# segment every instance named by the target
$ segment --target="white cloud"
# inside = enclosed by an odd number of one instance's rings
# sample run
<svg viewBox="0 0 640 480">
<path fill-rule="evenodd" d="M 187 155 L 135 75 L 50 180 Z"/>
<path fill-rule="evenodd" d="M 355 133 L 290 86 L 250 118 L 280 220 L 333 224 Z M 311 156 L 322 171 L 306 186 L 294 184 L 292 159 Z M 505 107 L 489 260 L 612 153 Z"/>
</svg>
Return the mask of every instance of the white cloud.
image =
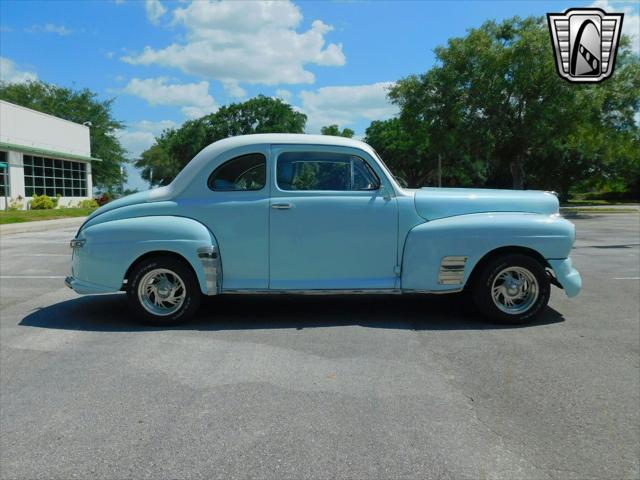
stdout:
<svg viewBox="0 0 640 480">
<path fill-rule="evenodd" d="M 47 23 L 44 25 L 33 25 L 29 28 L 25 30 L 30 33 L 52 33 L 57 34 L 61 36 L 65 36 L 70 35 L 74 31 L 62 25 L 58 25 L 51 23 Z"/>
<path fill-rule="evenodd" d="M 162 4 L 159 0 L 145 0 L 145 7 L 148 19 L 152 24 L 157 25 L 159 22 L 161 17 L 166 13 L 167 9 Z"/>
<path fill-rule="evenodd" d="M 209 95 L 208 91 L 209 87 L 209 82 L 203 81 L 198 83 L 176 84 L 168 84 L 169 80 L 163 76 L 158 78 L 141 79 L 135 78 L 131 79 L 122 91 L 125 93 L 142 98 L 152 105 L 158 105 L 179 106 L 184 115 L 190 118 L 195 118 L 216 111 L 218 107 L 213 97 Z"/>
<path fill-rule="evenodd" d="M 151 121 L 147 120 L 143 120 L 134 124 L 135 129 L 147 132 L 153 133 L 157 135 L 161 134 L 164 130 L 174 128 L 178 126 L 178 124 L 171 120 Z"/>
<path fill-rule="evenodd" d="M 305 69 L 306 65 L 339 66 L 346 64 L 341 44 L 326 44 L 325 36 L 333 28 L 319 20 L 315 20 L 307 31 L 297 32 L 303 18 L 299 7 L 288 1 L 195 1 L 183 8 L 176 8 L 173 13 L 173 23 L 186 28 L 186 42 L 174 43 L 158 50 L 148 46 L 140 53 L 122 57 L 125 62 L 138 65 L 156 65 L 177 68 L 186 73 L 219 80 L 234 94 L 241 93 L 236 87 L 241 83 L 276 85 L 285 84 L 313 83 L 316 79 L 313 73 Z"/>
<path fill-rule="evenodd" d="M 390 118 L 397 113 L 397 107 L 389 103 L 386 92 L 393 82 L 380 82 L 372 84 L 353 86 L 337 86 L 323 87 L 313 91 L 302 91 L 299 95 L 302 101 L 301 110 L 308 116 L 307 129 L 308 133 L 318 133 L 322 126 L 337 124 L 341 127 L 348 126 L 362 120 L 370 121 Z"/>
<path fill-rule="evenodd" d="M 246 96 L 246 91 L 240 86 L 238 82 L 234 81 L 223 81 L 223 86 L 225 90 L 230 96 L 238 98 L 242 98 Z"/>
<path fill-rule="evenodd" d="M 636 54 L 640 54 L 640 13 L 637 3 L 631 2 L 631 4 L 614 2 L 610 2 L 609 0 L 596 0 L 591 6 L 603 9 L 606 13 L 624 13 L 622 33 L 631 37 L 632 45 L 632 49 Z"/>
<path fill-rule="evenodd" d="M 292 96 L 292 92 L 288 90 L 284 89 L 277 89 L 276 92 L 276 97 L 288 103 L 291 101 Z"/>
<path fill-rule="evenodd" d="M 150 147 L 155 142 L 155 137 L 160 135 L 163 130 L 176 127 L 176 123 L 170 120 L 165 120 L 154 122 L 145 120 L 135 123 L 129 129 L 117 131 L 117 136 L 121 143 L 128 153 L 127 157 L 131 159 L 136 159 L 140 157 L 141 153 Z"/>
<path fill-rule="evenodd" d="M 21 83 L 29 81 L 33 81 L 37 79 L 37 75 L 33 72 L 20 70 L 15 62 L 5 57 L 0 57 L 0 81 L 10 83 Z"/>
</svg>

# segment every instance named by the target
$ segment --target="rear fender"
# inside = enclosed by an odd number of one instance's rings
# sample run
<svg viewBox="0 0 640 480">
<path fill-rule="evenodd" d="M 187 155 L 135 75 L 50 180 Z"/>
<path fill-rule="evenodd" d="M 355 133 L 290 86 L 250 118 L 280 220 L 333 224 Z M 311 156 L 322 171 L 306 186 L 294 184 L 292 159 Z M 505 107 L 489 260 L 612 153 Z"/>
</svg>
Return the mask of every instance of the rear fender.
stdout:
<svg viewBox="0 0 640 480">
<path fill-rule="evenodd" d="M 149 216 L 109 221 L 84 227 L 77 238 L 86 240 L 84 247 L 74 249 L 73 268 L 72 275 L 79 281 L 89 283 L 105 291 L 117 291 L 121 289 L 127 272 L 134 262 L 143 256 L 156 252 L 169 252 L 179 255 L 190 264 L 197 276 L 200 287 L 204 294 L 212 295 L 219 293 L 221 282 L 221 265 L 217 241 L 207 227 L 195 220 L 183 217 L 171 216 Z"/>
</svg>

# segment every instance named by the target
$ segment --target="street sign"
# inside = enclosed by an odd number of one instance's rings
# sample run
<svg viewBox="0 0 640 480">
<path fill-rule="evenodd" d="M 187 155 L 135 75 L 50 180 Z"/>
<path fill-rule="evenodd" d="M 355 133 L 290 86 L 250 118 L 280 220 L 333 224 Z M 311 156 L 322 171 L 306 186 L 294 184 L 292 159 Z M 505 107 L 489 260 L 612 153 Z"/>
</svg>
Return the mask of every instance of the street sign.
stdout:
<svg viewBox="0 0 640 480">
<path fill-rule="evenodd" d="M 0 162 L 0 168 L 2 169 L 6 169 L 8 166 L 7 162 Z"/>
</svg>

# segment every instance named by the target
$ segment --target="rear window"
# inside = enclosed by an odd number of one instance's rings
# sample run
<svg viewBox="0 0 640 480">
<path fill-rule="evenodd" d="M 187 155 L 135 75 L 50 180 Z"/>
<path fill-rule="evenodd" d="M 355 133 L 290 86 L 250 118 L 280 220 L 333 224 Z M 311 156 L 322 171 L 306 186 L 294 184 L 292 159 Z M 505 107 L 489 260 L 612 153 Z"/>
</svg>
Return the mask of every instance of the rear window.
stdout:
<svg viewBox="0 0 640 480">
<path fill-rule="evenodd" d="M 264 155 L 257 153 L 255 154 L 249 154 L 237 157 L 226 162 L 217 168 L 210 176 L 208 183 L 210 189 L 216 191 L 243 191 L 260 190 L 265 187 L 266 179 L 266 159 Z"/>
</svg>

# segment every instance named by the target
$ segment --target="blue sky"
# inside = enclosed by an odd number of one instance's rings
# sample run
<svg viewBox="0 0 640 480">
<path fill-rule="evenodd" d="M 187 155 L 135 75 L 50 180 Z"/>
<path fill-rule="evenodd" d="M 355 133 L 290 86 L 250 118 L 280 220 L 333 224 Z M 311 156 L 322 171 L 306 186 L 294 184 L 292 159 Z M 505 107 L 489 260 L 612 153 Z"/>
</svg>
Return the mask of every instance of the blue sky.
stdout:
<svg viewBox="0 0 640 480">
<path fill-rule="evenodd" d="M 67 1 L 0 1 L 0 73 L 4 81 L 23 81 L 35 78 L 63 86 L 87 87 L 103 98 L 115 98 L 113 113 L 128 126 L 118 135 L 133 159 L 165 128 L 179 125 L 187 119 L 204 115 L 225 104 L 260 94 L 281 97 L 308 115 L 307 132 L 316 134 L 322 125 L 334 123 L 354 129 L 360 137 L 372 119 L 388 118 L 396 112 L 384 97 L 388 84 L 404 76 L 428 70 L 434 63 L 433 48 L 488 20 L 518 16 L 539 15 L 591 4 L 557 1 L 389 2 L 385 1 L 231 2 L 137 0 Z M 638 51 L 639 3 L 596 1 L 607 11 L 625 11 L 625 33 L 636 34 L 634 48 Z M 129 166 L 129 186 L 142 189 L 147 186 Z"/>
</svg>

